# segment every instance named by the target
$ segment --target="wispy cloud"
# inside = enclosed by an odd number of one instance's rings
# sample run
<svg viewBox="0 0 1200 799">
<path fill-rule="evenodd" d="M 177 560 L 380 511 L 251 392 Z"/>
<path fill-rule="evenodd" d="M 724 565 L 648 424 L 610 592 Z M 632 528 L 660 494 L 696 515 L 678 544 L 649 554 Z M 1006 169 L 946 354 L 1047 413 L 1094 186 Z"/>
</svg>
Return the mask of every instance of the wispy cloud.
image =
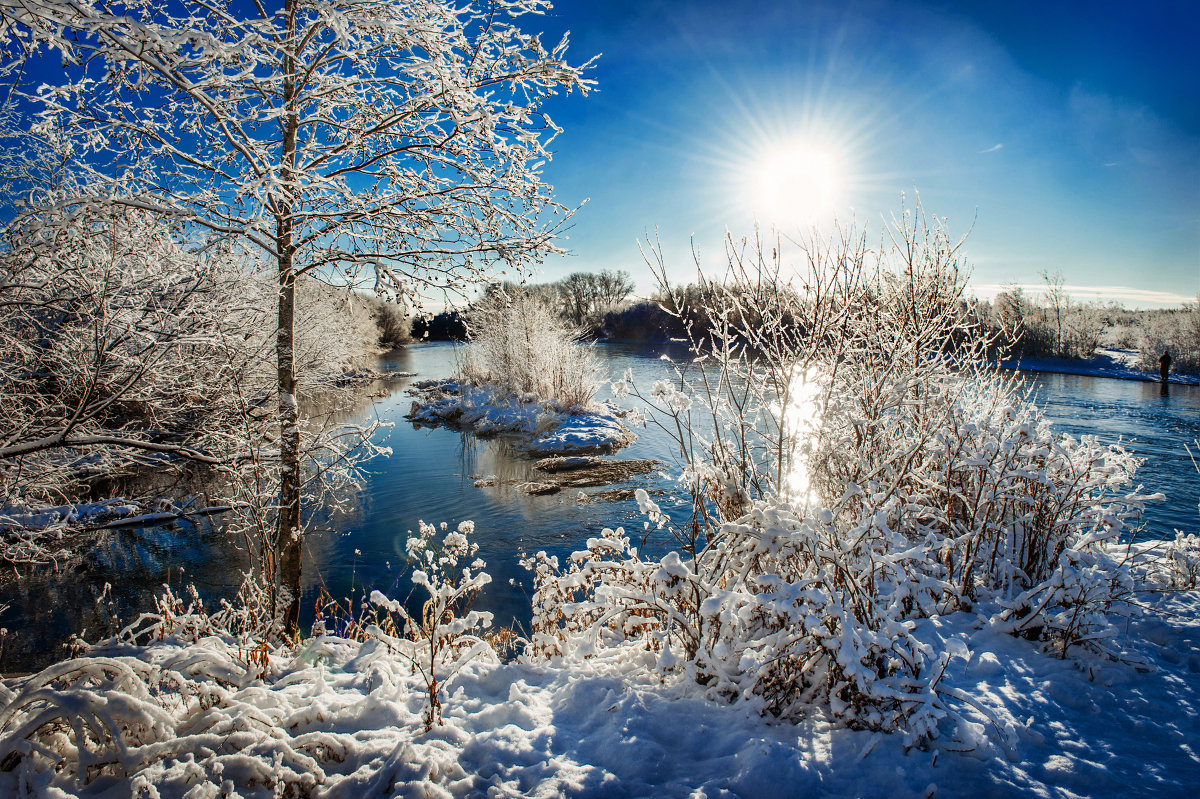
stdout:
<svg viewBox="0 0 1200 799">
<path fill-rule="evenodd" d="M 1064 292 L 1074 300 L 1087 302 L 1096 301 L 1105 303 L 1115 301 L 1135 308 L 1172 307 L 1196 301 L 1198 297 L 1168 292 L 1134 288 L 1123 286 L 1087 286 L 1067 284 L 1063 286 Z M 968 291 L 981 298 L 992 300 L 1000 292 L 1020 288 L 1028 295 L 1039 298 L 1046 293 L 1045 283 L 1010 283 L 969 284 Z"/>
<path fill-rule="evenodd" d="M 984 150 L 980 151 L 980 154 L 986 154 L 990 153 L 995 152 L 1003 148 L 1003 143 L 997 143 L 991 147 Z"/>
</svg>

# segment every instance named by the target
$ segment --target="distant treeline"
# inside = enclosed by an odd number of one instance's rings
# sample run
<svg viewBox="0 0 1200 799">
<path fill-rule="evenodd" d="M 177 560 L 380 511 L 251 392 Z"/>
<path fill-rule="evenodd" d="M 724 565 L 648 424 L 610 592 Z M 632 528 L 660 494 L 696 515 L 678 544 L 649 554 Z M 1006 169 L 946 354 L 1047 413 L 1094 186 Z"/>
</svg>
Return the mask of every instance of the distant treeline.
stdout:
<svg viewBox="0 0 1200 799">
<path fill-rule="evenodd" d="M 1092 358 L 1098 348 L 1106 346 L 1140 350 L 1142 368 L 1155 371 L 1163 351 L 1171 356 L 1173 372 L 1200 374 L 1200 299 L 1176 309 L 1130 310 L 1116 303 L 1076 302 L 1064 290 L 1060 275 L 1043 275 L 1047 288 L 1035 294 L 1016 287 L 1000 292 L 993 301 L 971 300 L 968 318 L 990 337 L 994 357 L 1050 357 L 1078 359 Z M 711 317 L 714 308 L 745 308 L 747 304 L 719 297 L 726 289 L 715 283 L 685 285 L 646 299 L 628 300 L 634 286 L 628 272 L 576 273 L 558 282 L 539 284 L 503 284 L 490 287 L 478 303 L 499 293 L 537 297 L 589 338 L 651 342 L 679 339 L 705 340 L 718 321 Z M 376 313 L 377 320 L 388 320 L 386 327 L 381 323 L 382 345 L 428 340 L 464 340 L 469 337 L 471 307 L 412 320 L 405 339 L 401 322 Z M 865 295 L 857 301 L 869 308 L 872 298 Z"/>
<path fill-rule="evenodd" d="M 441 312 L 431 317 L 419 317 L 412 320 L 410 338 L 415 341 L 429 340 L 434 341 L 458 341 L 467 339 L 467 326 L 463 314 L 458 311 L 453 310 Z"/>
<path fill-rule="evenodd" d="M 498 296 L 530 298 L 540 302 L 585 335 L 595 338 L 609 336 L 605 329 L 607 317 L 624 309 L 627 298 L 635 288 L 629 272 L 622 270 L 605 270 L 598 273 L 577 272 L 557 282 L 537 284 L 520 284 L 509 282 L 489 286 L 477 301 L 463 311 L 449 310 L 427 317 L 412 319 L 410 333 L 411 340 L 462 340 L 468 337 L 472 309 L 484 307 L 492 308 Z M 493 318 L 486 313 L 479 318 Z"/>
<path fill-rule="evenodd" d="M 1035 297 L 1017 287 L 1001 292 L 992 302 L 980 301 L 976 307 L 976 319 L 992 334 L 997 352 L 1017 356 L 1043 356 L 1074 359 L 1091 358 L 1100 346 L 1139 350 L 1142 368 L 1157 372 L 1159 359 L 1164 352 L 1171 356 L 1173 372 L 1200 374 L 1200 294 L 1196 303 L 1185 303 L 1180 308 L 1132 310 L 1115 303 L 1075 302 L 1064 290 L 1062 276 L 1043 273 L 1046 288 Z"/>
</svg>

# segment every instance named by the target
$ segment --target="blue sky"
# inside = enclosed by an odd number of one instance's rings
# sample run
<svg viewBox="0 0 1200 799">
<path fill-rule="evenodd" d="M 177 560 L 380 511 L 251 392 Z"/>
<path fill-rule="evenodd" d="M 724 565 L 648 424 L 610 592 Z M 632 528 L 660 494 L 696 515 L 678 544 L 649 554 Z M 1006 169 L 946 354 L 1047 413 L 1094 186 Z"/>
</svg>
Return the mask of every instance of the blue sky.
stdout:
<svg viewBox="0 0 1200 799">
<path fill-rule="evenodd" d="M 899 210 L 901 192 L 918 191 L 927 211 L 948 217 L 952 232 L 972 231 L 966 245 L 976 289 L 985 296 L 1003 284 L 1037 285 L 1042 271 L 1060 271 L 1073 297 L 1115 299 L 1134 305 L 1175 304 L 1200 292 L 1200 4 L 1184 0 L 1140 3 L 936 2 L 722 2 L 674 0 L 561 0 L 550 17 L 526 22 L 552 39 L 568 28 L 576 61 L 602 53 L 592 74 L 599 91 L 554 102 L 551 111 L 564 130 L 546 175 L 565 204 L 588 202 L 577 215 L 567 243 L 572 255 L 547 263 L 543 277 L 551 280 L 576 270 L 628 268 L 646 292 L 651 283 L 635 242 L 656 229 L 676 276 L 688 278 L 693 240 L 706 264 L 719 264 L 723 234 L 749 232 L 763 205 L 785 227 L 792 206 L 776 203 L 775 171 L 798 174 L 828 194 L 819 211 L 801 206 L 797 214 L 853 216 L 878 232 L 883 215 Z M 814 152 L 834 165 L 822 173 L 804 165 Z M 804 163 L 793 173 L 795 151 Z"/>
</svg>

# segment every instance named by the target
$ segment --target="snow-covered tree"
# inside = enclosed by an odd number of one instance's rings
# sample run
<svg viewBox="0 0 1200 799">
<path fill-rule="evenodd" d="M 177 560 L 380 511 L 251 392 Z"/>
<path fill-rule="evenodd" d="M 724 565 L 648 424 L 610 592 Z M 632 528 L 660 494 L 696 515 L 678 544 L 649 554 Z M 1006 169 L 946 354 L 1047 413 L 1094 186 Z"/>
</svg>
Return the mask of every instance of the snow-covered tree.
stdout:
<svg viewBox="0 0 1200 799">
<path fill-rule="evenodd" d="M 377 293 L 419 306 L 424 298 L 462 292 L 497 266 L 517 269 L 554 250 L 553 237 L 570 210 L 555 202 L 540 175 L 548 142 L 558 130 L 542 107 L 551 94 L 589 89 L 583 68 L 565 62 L 566 39 L 551 48 L 517 28 L 519 18 L 547 10 L 545 0 L 486 0 L 468 5 L 439 0 L 283 0 L 278 7 L 221 0 L 82 2 L 74 0 L 3 0 L 0 11 L 10 48 L 25 55 L 47 48 L 59 50 L 68 68 L 63 83 L 38 87 L 38 131 L 70 145 L 76 158 L 106 182 L 107 202 L 173 217 L 192 226 L 193 236 L 238 240 L 258 248 L 276 267 L 278 283 L 276 350 L 280 461 L 276 545 L 281 554 L 279 580 L 293 595 L 285 616 L 290 629 L 296 629 L 301 558 L 300 503 L 302 478 L 294 335 L 297 279 L 307 273 L 346 283 L 369 276 Z"/>
<path fill-rule="evenodd" d="M 245 296 L 246 281 L 229 258 L 198 259 L 181 247 L 166 227 L 138 210 L 104 207 L 86 213 L 21 217 L 4 229 L 0 257 L 0 359 L 5 368 L 0 387 L 0 482 L 4 504 L 68 501 L 75 497 L 74 484 L 90 474 L 112 475 L 148 458 L 156 462 L 165 454 L 214 465 L 235 449 L 226 430 L 238 412 L 226 378 L 255 371 L 263 349 L 239 334 L 240 327 L 261 321 L 263 305 Z"/>
</svg>

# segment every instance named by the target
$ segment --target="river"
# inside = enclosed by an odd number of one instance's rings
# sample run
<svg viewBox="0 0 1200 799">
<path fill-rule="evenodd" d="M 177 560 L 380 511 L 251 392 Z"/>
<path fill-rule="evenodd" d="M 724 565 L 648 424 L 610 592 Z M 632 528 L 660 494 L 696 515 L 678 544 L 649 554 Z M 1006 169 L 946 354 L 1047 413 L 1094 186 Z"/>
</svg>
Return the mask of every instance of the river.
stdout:
<svg viewBox="0 0 1200 799">
<path fill-rule="evenodd" d="M 403 578 L 405 539 L 420 521 L 456 523 L 467 518 L 476 522 L 475 539 L 493 580 L 480 603 L 503 624 L 528 621 L 530 577 L 519 565 L 519 551 L 546 550 L 563 558 L 605 527 L 622 526 L 640 538 L 643 521 L 633 500 L 587 499 L 605 488 L 532 497 L 517 490 L 514 484 L 538 477 L 529 459 L 519 456 L 503 438 L 484 440 L 446 428 L 416 428 L 402 417 L 412 402 L 403 389 L 414 379 L 449 376 L 455 366 L 452 344 L 419 344 L 382 356 L 382 368 L 417 373 L 418 378 L 388 378 L 382 385 L 391 392 L 366 410 L 395 425 L 382 436 L 394 454 L 373 462 L 358 501 L 308 537 L 302 621 L 311 620 L 316 593 L 323 588 L 335 597 L 359 596 L 373 588 L 401 597 L 409 592 Z M 108 530 L 91 540 L 69 564 L 23 571 L 23 576 L 0 583 L 0 624 L 7 629 L 0 661 L 0 672 L 9 673 L 38 669 L 64 654 L 63 641 L 73 632 L 91 641 L 113 632 L 107 603 L 95 602 L 110 584 L 113 610 L 125 622 L 150 607 L 150 593 L 166 583 L 176 590 L 193 581 L 204 598 L 227 595 L 236 589 L 244 560 L 234 544 L 213 524 L 180 522 L 174 526 Z M 1170 537 L 1175 529 L 1199 531 L 1200 480 L 1185 449 L 1200 437 L 1200 387 L 1172 385 L 1164 395 L 1157 384 L 1070 375 L 1026 374 L 1037 402 L 1057 428 L 1076 435 L 1092 433 L 1109 443 L 1121 440 L 1145 461 L 1138 478 L 1151 491 L 1163 491 L 1168 499 L 1149 505 L 1145 518 L 1148 537 Z M 595 347 L 602 365 L 613 379 L 629 368 L 643 388 L 668 373 L 663 348 L 607 343 Z M 620 457 L 671 459 L 671 440 L 660 430 L 649 425 Z M 647 475 L 630 484 L 666 489 L 668 477 Z M 658 532 L 643 545 L 651 550 L 663 550 L 671 543 Z M 477 478 L 498 477 L 498 486 L 476 487 Z M 667 354 L 682 358 L 686 353 L 675 347 Z"/>
</svg>

